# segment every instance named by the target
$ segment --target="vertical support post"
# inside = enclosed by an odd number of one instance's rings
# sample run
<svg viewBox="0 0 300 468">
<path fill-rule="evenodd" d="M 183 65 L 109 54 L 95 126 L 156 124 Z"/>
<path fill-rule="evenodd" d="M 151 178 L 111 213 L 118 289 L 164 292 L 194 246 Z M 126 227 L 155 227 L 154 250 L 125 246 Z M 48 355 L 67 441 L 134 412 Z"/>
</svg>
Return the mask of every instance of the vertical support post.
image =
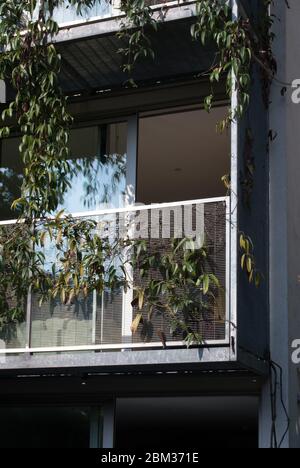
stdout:
<svg viewBox="0 0 300 468">
<path fill-rule="evenodd" d="M 127 157 L 126 180 L 126 191 L 125 206 L 131 206 L 135 204 L 136 200 L 137 171 L 137 163 L 138 141 L 138 115 L 134 115 L 128 118 Z"/>
<path fill-rule="evenodd" d="M 29 349 L 31 346 L 31 334 L 32 326 L 31 328 L 32 306 L 32 294 L 31 287 L 28 292 L 27 298 L 26 311 L 26 329 L 25 327 L 26 332 L 25 341 L 25 345 L 26 349 Z"/>
<path fill-rule="evenodd" d="M 103 421 L 102 414 L 102 410 L 99 408 L 91 408 L 90 413 L 90 448 L 93 449 L 102 448 Z"/>
<path fill-rule="evenodd" d="M 120 16 L 121 10 L 120 12 L 121 1 L 119 0 L 112 0 L 112 5 L 111 16 Z"/>
<path fill-rule="evenodd" d="M 103 433 L 102 448 L 109 449 L 114 448 L 115 442 L 115 428 L 116 406 L 116 400 L 111 400 L 104 403 L 103 408 Z"/>
<path fill-rule="evenodd" d="M 225 247 L 226 251 L 226 267 L 225 265 L 226 270 L 225 283 L 225 320 L 226 318 L 225 338 L 228 343 L 230 340 L 231 314 L 230 310 L 231 304 L 231 244 L 230 242 L 231 236 L 231 213 L 230 206 L 231 208 L 230 198 L 226 198 L 226 212 L 225 219 L 226 243 Z"/>
<path fill-rule="evenodd" d="M 93 298 L 92 317 L 92 344 L 94 345 L 98 344 L 96 342 L 96 334 L 97 316 L 97 291 L 94 290 L 93 293 Z M 101 318 L 102 320 L 102 317 Z"/>
<path fill-rule="evenodd" d="M 136 190 L 137 168 L 138 137 L 138 115 L 133 115 L 128 120 L 128 130 L 127 153 L 127 161 L 126 184 L 127 185 L 125 199 L 125 207 L 135 205 L 136 199 Z M 122 311 L 122 342 L 125 343 L 131 342 L 132 335 L 131 331 L 132 317 L 133 312 L 132 310 L 133 292 L 132 288 L 128 288 L 127 292 L 123 292 Z M 133 273 L 132 268 L 127 265 L 127 275 L 131 282 L 133 279 Z M 126 258 L 128 252 L 124 252 L 125 258 Z"/>
<path fill-rule="evenodd" d="M 237 279 L 238 257 L 237 244 L 238 246 L 238 124 L 237 120 L 233 120 L 231 127 L 231 189 L 230 212 L 230 223 L 231 227 L 230 232 L 230 309 L 230 328 L 231 352 L 232 360 L 236 360 L 237 338 L 236 328 L 237 322 Z M 235 78 L 233 75 L 232 85 L 231 108 L 234 113 L 238 103 L 238 93 L 234 86 Z M 238 19 L 238 6 L 236 0 L 232 0 L 232 13 L 233 19 Z"/>
</svg>

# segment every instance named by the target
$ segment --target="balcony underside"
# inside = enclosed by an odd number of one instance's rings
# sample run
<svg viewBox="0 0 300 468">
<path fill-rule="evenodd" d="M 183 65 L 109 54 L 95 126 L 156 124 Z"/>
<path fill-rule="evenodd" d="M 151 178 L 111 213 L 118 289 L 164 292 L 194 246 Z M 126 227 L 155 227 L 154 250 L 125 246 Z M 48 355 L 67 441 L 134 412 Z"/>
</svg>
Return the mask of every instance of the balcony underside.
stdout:
<svg viewBox="0 0 300 468">
<path fill-rule="evenodd" d="M 117 50 L 126 47 L 126 43 L 122 42 L 114 33 L 93 37 L 84 38 L 57 44 L 62 57 L 61 85 L 64 91 L 70 95 L 82 94 L 83 96 L 94 95 L 105 90 L 111 90 L 124 88 L 129 77 L 122 70 L 124 58 Z M 152 85 L 190 78 L 198 78 L 204 73 L 211 68 L 215 57 L 215 51 L 212 46 L 204 47 L 197 41 L 192 40 L 190 31 L 191 19 L 187 19 L 163 24 L 159 28 L 158 32 L 152 35 L 152 47 L 155 53 L 155 60 L 149 59 L 142 60 L 136 65 L 133 77 L 138 85 Z"/>
<path fill-rule="evenodd" d="M 207 373 L 195 373 L 150 374 L 99 375 L 74 375 L 63 378 L 59 376 L 48 376 L 38 377 L 1 378 L 0 394 L 1 398 L 0 407 L 19 404 L 30 404 L 37 405 L 41 404 L 74 403 L 79 404 L 80 402 L 98 405 L 113 394 L 118 398 L 122 397 L 165 396 L 169 397 L 199 395 L 221 396 L 228 395 L 259 395 L 262 382 L 255 374 L 245 371 L 240 372 Z"/>
<path fill-rule="evenodd" d="M 164 350 L 162 349 L 141 351 L 107 352 L 103 353 L 99 352 L 72 353 L 66 354 L 52 354 L 36 355 L 26 354 L 18 356 L 0 356 L 0 376 L 9 375 L 58 375 L 99 374 L 104 373 L 109 375 L 136 372 L 147 373 L 151 372 L 212 371 L 249 371 L 259 375 L 267 375 L 268 367 L 266 363 L 259 361 L 252 356 L 241 352 L 237 357 L 229 347 L 219 347 Z"/>
</svg>

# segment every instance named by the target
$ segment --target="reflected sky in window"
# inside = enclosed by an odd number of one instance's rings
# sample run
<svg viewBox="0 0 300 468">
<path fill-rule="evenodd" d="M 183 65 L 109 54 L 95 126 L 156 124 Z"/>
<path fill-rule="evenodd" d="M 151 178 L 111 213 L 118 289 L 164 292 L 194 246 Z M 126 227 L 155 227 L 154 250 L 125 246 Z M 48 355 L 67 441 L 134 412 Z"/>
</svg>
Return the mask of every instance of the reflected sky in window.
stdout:
<svg viewBox="0 0 300 468">
<path fill-rule="evenodd" d="M 91 126 L 71 130 L 70 141 L 70 162 L 73 170 L 69 180 L 70 186 L 60 203 L 58 209 L 64 209 L 66 213 L 83 212 L 109 208 L 121 208 L 125 205 L 126 183 L 127 147 L 127 122 Z M 10 138 L 2 140 L 0 158 L 0 220 L 6 220 L 16 218 L 18 213 L 11 211 L 11 205 L 14 200 L 20 197 L 21 191 L 23 169 L 19 150 L 20 138 Z"/>
</svg>

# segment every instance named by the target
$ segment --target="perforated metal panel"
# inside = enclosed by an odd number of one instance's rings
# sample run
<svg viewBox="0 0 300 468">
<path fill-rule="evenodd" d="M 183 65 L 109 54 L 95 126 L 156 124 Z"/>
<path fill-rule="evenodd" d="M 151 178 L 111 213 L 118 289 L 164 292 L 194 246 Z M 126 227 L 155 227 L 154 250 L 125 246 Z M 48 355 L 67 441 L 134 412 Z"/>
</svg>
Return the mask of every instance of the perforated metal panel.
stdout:
<svg viewBox="0 0 300 468">
<path fill-rule="evenodd" d="M 134 337 L 135 343 L 144 340 L 150 342 L 158 342 L 164 336 L 168 342 L 185 340 L 188 331 L 196 333 L 205 341 L 226 340 L 226 314 L 225 305 L 226 299 L 225 295 L 226 287 L 226 204 L 221 202 L 194 205 L 192 207 L 193 221 L 193 230 L 195 230 L 195 221 L 196 213 L 200 208 L 204 208 L 204 235 L 203 239 L 205 248 L 207 252 L 207 259 L 205 263 L 205 272 L 214 274 L 220 282 L 220 289 L 216 290 L 214 297 L 210 297 L 206 302 L 207 307 L 201 307 L 191 314 L 180 310 L 178 317 L 185 327 L 176 327 L 175 332 L 172 323 L 172 315 L 167 313 L 166 309 L 154 308 L 151 321 L 148 320 L 148 312 L 143 309 L 143 325 L 139 334 Z M 162 255 L 172 252 L 172 238 L 168 239 L 147 240 L 149 256 L 158 253 Z M 151 269 L 147 279 L 141 279 L 138 271 L 134 272 L 135 283 L 145 287 L 150 280 L 163 279 L 157 269 Z M 204 299 L 199 287 L 199 291 L 194 289 L 191 293 L 196 302 Z M 175 235 L 174 226 L 175 219 L 171 215 L 171 234 Z M 185 291 L 178 289 L 174 293 L 179 297 L 185 295 Z M 176 257 L 179 264 L 182 260 L 182 250 Z M 162 217 L 160 218 L 161 231 L 164 227 Z M 133 313 L 138 313 L 137 307 Z M 182 213 L 182 221 L 184 218 L 184 213 Z M 167 302 L 163 298 L 162 303 Z M 183 210 L 186 207 L 179 207 Z"/>
</svg>

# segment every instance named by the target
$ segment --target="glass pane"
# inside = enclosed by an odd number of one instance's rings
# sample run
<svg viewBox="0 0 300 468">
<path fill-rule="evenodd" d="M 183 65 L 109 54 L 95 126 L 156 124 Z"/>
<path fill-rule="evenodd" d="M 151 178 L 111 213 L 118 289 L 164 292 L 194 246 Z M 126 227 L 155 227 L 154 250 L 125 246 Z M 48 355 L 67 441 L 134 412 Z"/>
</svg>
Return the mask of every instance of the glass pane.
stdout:
<svg viewBox="0 0 300 468">
<path fill-rule="evenodd" d="M 91 410 L 87 408 L 46 407 L 36 408 L 0 408 L 0 418 L 2 423 L 0 429 L 0 448 L 89 448 L 90 444 L 90 422 Z"/>
<path fill-rule="evenodd" d="M 66 193 L 61 203 L 61 208 L 65 209 L 68 213 L 94 210 L 106 208 L 116 208 L 124 206 L 124 202 L 126 189 L 127 131 L 127 123 L 121 123 L 75 129 L 71 131 L 70 144 L 72 166 L 74 170 L 74 174 L 70 179 L 71 188 Z"/>
<path fill-rule="evenodd" d="M 19 322 L 13 322 L 4 326 L 0 328 L 0 349 L 24 349 L 26 345 L 26 325 L 25 321 Z M 0 359 L 1 362 L 1 356 Z"/>
<path fill-rule="evenodd" d="M 20 138 L 10 138 L 2 140 L 1 144 L 0 165 L 0 220 L 5 220 L 17 218 L 16 212 L 11 212 L 11 205 L 14 200 L 20 197 L 20 191 L 22 183 L 22 162 L 19 153 Z"/>
<path fill-rule="evenodd" d="M 75 129 L 71 130 L 70 141 L 71 159 L 73 174 L 70 178 L 70 188 L 66 193 L 58 209 L 65 209 L 68 213 L 94 210 L 106 208 L 123 208 L 126 190 L 127 130 L 127 122 L 120 123 Z M 20 197 L 23 167 L 19 151 L 20 138 L 15 138 L 3 139 L 1 143 L 0 166 L 0 220 L 7 220 L 17 218 L 17 213 L 11 210 L 11 205 L 14 200 Z"/>
<path fill-rule="evenodd" d="M 0 310 L 0 349 L 25 348 L 26 342 L 26 327 L 25 323 L 27 306 L 27 300 L 28 292 L 26 282 L 23 276 L 17 291 L 17 286 L 13 279 L 14 273 L 19 271 L 15 269 L 15 259 L 10 257 L 10 253 L 16 241 L 28 243 L 31 234 L 24 224 L 12 225 L 0 226 L 0 244 L 7 246 L 2 249 L 0 260 L 1 279 Z M 27 265 L 26 256 L 23 260 L 23 265 Z"/>
<path fill-rule="evenodd" d="M 78 346 L 91 345 L 93 336 L 92 331 L 93 303 L 92 294 L 86 298 L 80 297 L 73 303 L 69 305 L 63 305 L 59 299 L 54 299 L 41 305 L 39 303 L 39 298 L 34 294 L 32 305 L 31 345 L 32 348 L 43 347 Z"/>
</svg>

